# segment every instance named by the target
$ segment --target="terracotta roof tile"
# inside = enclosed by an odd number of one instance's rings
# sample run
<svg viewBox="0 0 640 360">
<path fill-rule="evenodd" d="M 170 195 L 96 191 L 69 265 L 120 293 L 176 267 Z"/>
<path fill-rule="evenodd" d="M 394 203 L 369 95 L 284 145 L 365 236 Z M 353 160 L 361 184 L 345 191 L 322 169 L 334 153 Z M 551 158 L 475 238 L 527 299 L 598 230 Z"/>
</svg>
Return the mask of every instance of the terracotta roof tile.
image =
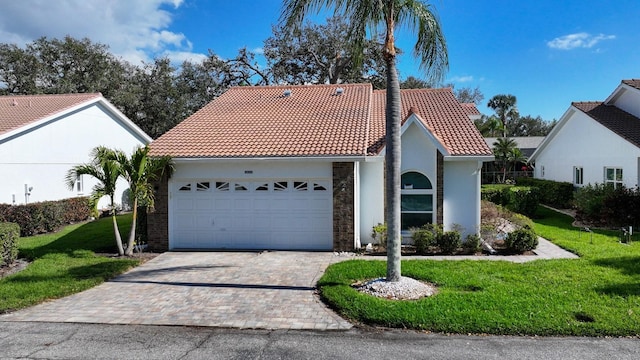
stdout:
<svg viewBox="0 0 640 360">
<path fill-rule="evenodd" d="M 466 111 L 469 116 L 474 115 L 478 116 L 482 115 L 477 108 L 475 103 L 461 103 L 461 104 Z"/>
<path fill-rule="evenodd" d="M 629 80 L 622 80 L 622 83 L 640 90 L 640 79 L 631 79 Z"/>
<path fill-rule="evenodd" d="M 88 101 L 103 96 L 99 93 L 89 93 L 87 94 L 67 94 L 45 95 L 20 95 L 0 96 L 0 134 L 14 130 L 52 115 Z"/>
<path fill-rule="evenodd" d="M 572 105 L 615 133 L 637 146 L 640 147 L 640 118 L 639 118 L 612 105 L 607 105 L 602 102 L 573 102 Z"/>
<path fill-rule="evenodd" d="M 483 138 L 469 117 L 468 109 L 459 103 L 449 88 L 442 89 L 409 89 L 401 90 L 401 102 L 402 106 L 401 115 L 403 119 L 407 118 L 412 108 L 418 117 L 424 124 L 450 153 L 452 155 L 492 155 L 491 149 L 487 145 Z M 377 89 L 374 93 L 374 108 L 372 112 L 372 120 L 369 145 L 369 153 L 374 154 L 380 151 L 384 144 L 384 134 L 386 91 Z"/>
<path fill-rule="evenodd" d="M 230 89 L 153 142 L 150 155 L 168 155 L 176 157 L 227 158 L 339 156 L 365 156 L 377 153 L 384 144 L 384 92 L 373 90 L 370 84 L 343 84 L 335 85 L 236 87 Z M 450 90 L 403 90 L 403 114 L 408 114 L 409 104 L 413 104 L 428 127 L 433 129 L 453 155 L 491 155 L 490 150 L 462 107 L 457 101 Z M 338 88 L 345 90 L 341 95 L 336 92 Z M 290 96 L 285 96 L 285 90 L 291 90 Z"/>
</svg>

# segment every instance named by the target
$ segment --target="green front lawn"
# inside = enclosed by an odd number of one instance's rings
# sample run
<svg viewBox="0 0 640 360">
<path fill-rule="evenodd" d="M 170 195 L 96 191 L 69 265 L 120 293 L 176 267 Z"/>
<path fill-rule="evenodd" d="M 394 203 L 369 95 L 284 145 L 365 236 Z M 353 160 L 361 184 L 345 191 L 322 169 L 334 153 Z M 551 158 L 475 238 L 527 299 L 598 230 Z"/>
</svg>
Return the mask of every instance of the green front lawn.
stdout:
<svg viewBox="0 0 640 360">
<path fill-rule="evenodd" d="M 91 288 L 131 268 L 140 262 L 135 259 L 124 259 L 95 256 L 96 252 L 116 253 L 111 217 L 92 222 L 68 226 L 58 233 L 23 238 L 19 239 L 19 257 L 28 259 L 31 263 L 26 269 L 0 280 L 0 314 L 6 312 L 34 305 L 49 299 L 59 298 Z M 118 216 L 118 223 L 124 239 L 131 223 L 131 215 Z"/>
<path fill-rule="evenodd" d="M 402 264 L 403 275 L 436 284 L 440 292 L 434 296 L 416 301 L 396 301 L 377 298 L 359 293 L 350 286 L 353 282 L 386 276 L 386 261 L 351 260 L 331 265 L 318 283 L 324 299 L 342 315 L 357 322 L 373 325 L 451 333 L 473 333 L 545 335 L 622 336 L 640 335 L 640 238 L 635 236 L 636 241 L 629 245 L 619 244 L 616 232 L 597 231 L 591 236 L 571 226 L 571 218 L 542 208 L 539 219 L 535 220 L 535 230 L 542 236 L 565 248 L 582 255 L 580 260 L 540 260 L 523 264 L 488 261 L 451 261 L 405 260 Z"/>
</svg>

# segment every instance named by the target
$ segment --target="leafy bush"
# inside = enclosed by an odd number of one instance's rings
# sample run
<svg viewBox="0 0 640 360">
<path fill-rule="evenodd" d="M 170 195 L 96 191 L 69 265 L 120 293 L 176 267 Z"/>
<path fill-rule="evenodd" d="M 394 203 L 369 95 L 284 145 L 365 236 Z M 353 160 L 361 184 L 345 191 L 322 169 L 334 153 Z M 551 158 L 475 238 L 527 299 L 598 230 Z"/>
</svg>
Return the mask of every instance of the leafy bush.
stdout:
<svg viewBox="0 0 640 360">
<path fill-rule="evenodd" d="M 378 244 L 386 248 L 387 242 L 387 224 L 379 223 L 378 224 L 373 226 L 372 231 L 372 235 L 371 233 L 372 238 L 376 240 Z"/>
<path fill-rule="evenodd" d="M 516 186 L 509 188 L 509 201 L 507 206 L 510 210 L 529 216 L 534 216 L 539 204 L 540 197 L 538 188 L 534 187 L 525 187 Z"/>
<path fill-rule="evenodd" d="M 482 185 L 481 190 L 481 199 L 489 201 L 495 204 L 502 205 L 507 205 L 510 200 L 508 191 L 513 185 Z"/>
<path fill-rule="evenodd" d="M 414 228 L 410 229 L 415 248 L 418 255 L 424 255 L 428 253 L 429 247 L 436 245 L 436 238 L 442 231 L 441 227 L 437 225 L 430 224 L 426 224 L 419 228 Z"/>
<path fill-rule="evenodd" d="M 481 244 L 481 237 L 477 234 L 469 234 L 466 238 L 462 245 L 463 249 L 470 253 L 474 253 L 480 250 Z"/>
<path fill-rule="evenodd" d="M 524 227 L 513 231 L 508 234 L 505 240 L 505 245 L 508 251 L 519 254 L 535 249 L 538 245 L 538 236 L 530 227 L 526 226 Z"/>
<path fill-rule="evenodd" d="M 457 231 L 445 231 L 445 232 L 437 234 L 436 239 L 436 244 L 440 249 L 442 253 L 449 254 L 453 254 L 461 245 L 461 234 Z"/>
<path fill-rule="evenodd" d="M 577 215 L 580 220 L 599 225 L 613 227 L 633 225 L 634 226 L 640 226 L 640 192 L 639 188 L 631 189 L 621 186 L 615 189 L 611 185 L 599 184 L 592 185 L 590 184 L 581 188 L 576 192 L 575 201 Z"/>
<path fill-rule="evenodd" d="M 523 177 L 516 179 L 517 186 L 529 186 L 538 188 L 540 193 L 540 202 L 547 205 L 558 208 L 570 208 L 574 198 L 574 187 L 572 183 L 566 182 L 558 182 L 550 180 L 539 179 Z"/>
<path fill-rule="evenodd" d="M 20 231 L 19 225 L 14 223 L 0 223 L 0 266 L 8 265 L 13 263 L 17 259 L 18 249 L 17 241 L 19 237 Z"/>
<path fill-rule="evenodd" d="M 0 204 L 0 221 L 7 222 L 12 222 L 20 225 L 20 236 L 29 236 L 41 233 L 52 232 L 58 230 L 62 225 L 86 220 L 90 214 L 89 200 L 86 198 L 75 198 L 56 201 L 52 201 L 19 205 Z"/>
</svg>

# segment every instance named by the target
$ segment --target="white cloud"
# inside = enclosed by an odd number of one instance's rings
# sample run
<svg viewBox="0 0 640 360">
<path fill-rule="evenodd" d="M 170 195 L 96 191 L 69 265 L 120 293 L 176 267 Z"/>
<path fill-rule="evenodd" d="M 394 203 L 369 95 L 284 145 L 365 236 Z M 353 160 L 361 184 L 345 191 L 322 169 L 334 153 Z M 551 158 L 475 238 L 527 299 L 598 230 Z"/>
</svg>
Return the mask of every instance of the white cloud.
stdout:
<svg viewBox="0 0 640 360">
<path fill-rule="evenodd" d="M 450 82 L 459 83 L 463 83 L 470 82 L 474 81 L 474 80 L 473 76 L 468 75 L 466 76 L 455 76 L 449 79 L 448 81 Z"/>
<path fill-rule="evenodd" d="M 264 53 L 264 48 L 262 47 L 257 47 L 253 49 L 252 52 L 259 55 L 263 55 Z"/>
<path fill-rule="evenodd" d="M 570 34 L 559 37 L 547 42 L 547 46 L 554 49 L 567 50 L 578 48 L 591 48 L 600 42 L 606 40 L 611 40 L 616 38 L 615 35 L 606 35 L 604 34 L 592 35 L 588 33 L 582 32 L 580 33 Z"/>
<path fill-rule="evenodd" d="M 88 38 L 95 42 L 108 45 L 111 53 L 136 65 L 143 61 L 148 61 L 157 56 L 166 56 L 178 59 L 199 58 L 205 54 L 196 54 L 188 55 L 192 49 L 192 45 L 184 34 L 169 31 L 173 15 L 166 10 L 167 7 L 176 9 L 182 5 L 183 0 L 146 0 L 142 1 L 120 0 L 98 1 L 76 0 L 23 0 L 3 2 L 0 18 L 0 43 L 15 43 L 22 46 L 40 37 L 59 38 L 69 35 L 75 38 Z"/>
</svg>

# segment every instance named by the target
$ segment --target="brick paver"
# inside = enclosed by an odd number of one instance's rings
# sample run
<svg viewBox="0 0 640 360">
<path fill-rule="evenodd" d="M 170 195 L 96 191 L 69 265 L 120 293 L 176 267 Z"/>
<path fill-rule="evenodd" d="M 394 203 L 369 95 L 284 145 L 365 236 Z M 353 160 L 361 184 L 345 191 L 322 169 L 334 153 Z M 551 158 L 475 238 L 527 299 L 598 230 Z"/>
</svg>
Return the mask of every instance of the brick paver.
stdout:
<svg viewBox="0 0 640 360">
<path fill-rule="evenodd" d="M 332 253 L 266 252 L 259 253 L 245 252 L 172 252 L 162 254 L 150 261 L 114 279 L 89 290 L 67 297 L 1 316 L 0 321 L 28 321 L 127 324 L 204 326 L 243 328 L 339 330 L 350 329 L 352 325 L 327 308 L 319 299 L 315 290 L 315 284 L 330 263 L 345 259 Z"/>
<path fill-rule="evenodd" d="M 89 290 L 67 297 L 1 316 L 0 321 L 68 322 L 87 323 L 199 326 L 270 329 L 349 330 L 353 326 L 327 308 L 318 298 L 315 287 L 317 281 L 331 263 L 354 258 L 350 256 L 337 256 L 333 253 L 307 252 L 171 252 L 162 254 L 150 261 L 114 279 Z M 408 257 L 435 260 L 458 260 L 467 259 L 524 262 L 538 259 L 569 258 L 578 257 L 542 239 L 535 255 L 530 256 Z M 362 256 L 357 259 L 383 260 L 385 258 Z"/>
</svg>

